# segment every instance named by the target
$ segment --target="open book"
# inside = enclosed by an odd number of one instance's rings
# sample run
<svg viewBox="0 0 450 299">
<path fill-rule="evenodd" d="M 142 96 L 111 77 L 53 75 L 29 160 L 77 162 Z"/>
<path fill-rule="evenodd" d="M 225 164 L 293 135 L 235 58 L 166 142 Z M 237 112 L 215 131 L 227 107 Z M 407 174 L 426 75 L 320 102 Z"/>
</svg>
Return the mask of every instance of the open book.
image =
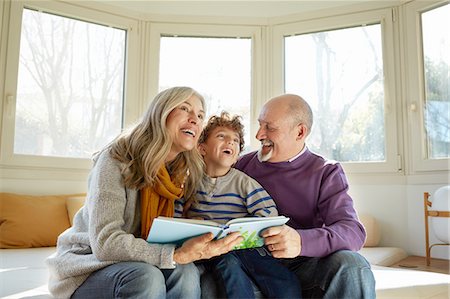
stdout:
<svg viewBox="0 0 450 299">
<path fill-rule="evenodd" d="M 216 239 L 224 237 L 231 232 L 239 231 L 244 240 L 233 249 L 240 249 L 260 247 L 264 245 L 264 240 L 260 236 L 260 232 L 268 227 L 279 226 L 284 224 L 290 219 L 284 216 L 268 217 L 250 217 L 238 218 L 231 220 L 225 224 L 220 224 L 213 221 L 179 218 L 172 218 L 160 216 L 153 221 L 147 240 L 150 243 L 156 243 L 165 244 L 170 243 L 180 245 L 186 240 L 190 238 L 205 234 L 209 232 L 213 233 Z"/>
</svg>

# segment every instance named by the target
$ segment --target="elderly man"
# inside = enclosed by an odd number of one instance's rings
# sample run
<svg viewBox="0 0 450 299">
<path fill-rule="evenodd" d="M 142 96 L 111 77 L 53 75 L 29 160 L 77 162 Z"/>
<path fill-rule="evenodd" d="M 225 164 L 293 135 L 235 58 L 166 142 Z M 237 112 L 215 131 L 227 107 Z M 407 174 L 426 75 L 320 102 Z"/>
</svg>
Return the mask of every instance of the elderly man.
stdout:
<svg viewBox="0 0 450 299">
<path fill-rule="evenodd" d="M 304 298 L 375 298 L 375 281 L 369 264 L 362 256 L 355 252 L 363 246 L 366 236 L 364 228 L 359 221 L 351 198 L 348 193 L 348 184 L 343 170 L 340 164 L 326 159 L 310 151 L 305 144 L 305 140 L 311 131 L 313 117 L 311 109 L 307 102 L 297 95 L 285 94 L 272 99 L 264 105 L 259 116 L 259 128 L 256 137 L 262 143 L 259 151 L 250 153 L 242 157 L 235 166 L 257 180 L 269 193 L 276 203 L 280 214 L 290 217 L 288 225 L 270 228 L 264 231 L 262 235 L 268 248 L 274 257 L 283 259 L 283 263 L 299 277 Z"/>
</svg>

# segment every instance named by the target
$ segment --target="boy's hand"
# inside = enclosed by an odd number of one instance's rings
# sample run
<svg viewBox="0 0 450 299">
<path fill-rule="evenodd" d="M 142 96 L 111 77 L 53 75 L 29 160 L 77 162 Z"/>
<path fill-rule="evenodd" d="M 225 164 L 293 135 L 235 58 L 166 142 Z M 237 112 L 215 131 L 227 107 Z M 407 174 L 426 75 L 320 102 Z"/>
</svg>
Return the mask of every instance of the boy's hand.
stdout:
<svg viewBox="0 0 450 299">
<path fill-rule="evenodd" d="M 265 244 L 271 253 L 273 257 L 278 258 L 293 258 L 299 256 L 301 252 L 301 238 L 299 233 L 294 229 L 286 225 L 268 228 L 261 233 L 261 236 L 265 239 Z"/>
<path fill-rule="evenodd" d="M 237 245 L 243 241 L 243 238 L 241 237 L 239 232 L 233 232 L 225 237 L 218 240 L 213 240 L 214 238 L 213 234 L 211 233 L 192 238 L 183 243 L 181 247 L 175 250 L 173 258 L 174 261 L 179 264 L 185 264 L 199 260 L 204 259 L 209 259 L 215 256 L 221 255 L 228 252 L 233 249 L 233 247 Z"/>
</svg>

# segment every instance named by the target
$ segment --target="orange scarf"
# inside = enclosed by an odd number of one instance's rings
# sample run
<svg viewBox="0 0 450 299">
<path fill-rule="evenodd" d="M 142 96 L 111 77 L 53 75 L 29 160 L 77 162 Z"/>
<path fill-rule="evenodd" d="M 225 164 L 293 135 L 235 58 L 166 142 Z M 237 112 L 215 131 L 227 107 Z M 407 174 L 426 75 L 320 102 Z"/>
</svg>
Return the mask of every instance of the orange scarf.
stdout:
<svg viewBox="0 0 450 299">
<path fill-rule="evenodd" d="M 141 206 L 141 234 L 142 238 L 147 239 L 153 220 L 160 215 L 162 216 L 173 217 L 174 213 L 174 201 L 182 197 L 183 193 L 183 189 L 177 186 L 173 183 L 165 166 L 163 164 L 157 173 L 158 181 L 153 187 L 145 187 L 140 190 Z"/>
</svg>

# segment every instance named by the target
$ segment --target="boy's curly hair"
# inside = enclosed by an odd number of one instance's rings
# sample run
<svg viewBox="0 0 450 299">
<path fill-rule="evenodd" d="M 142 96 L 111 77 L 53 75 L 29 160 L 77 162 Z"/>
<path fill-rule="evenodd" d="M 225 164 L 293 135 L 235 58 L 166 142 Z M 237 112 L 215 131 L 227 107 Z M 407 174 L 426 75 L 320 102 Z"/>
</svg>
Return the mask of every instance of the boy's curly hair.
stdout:
<svg viewBox="0 0 450 299">
<path fill-rule="evenodd" d="M 242 117 L 238 115 L 231 117 L 229 113 L 223 110 L 219 116 L 215 115 L 210 117 L 199 138 L 198 144 L 205 143 L 211 133 L 215 128 L 220 127 L 225 127 L 231 129 L 239 135 L 240 151 L 242 151 L 244 147 L 245 143 L 244 138 L 244 127 L 242 123 L 241 124 Z"/>
</svg>

